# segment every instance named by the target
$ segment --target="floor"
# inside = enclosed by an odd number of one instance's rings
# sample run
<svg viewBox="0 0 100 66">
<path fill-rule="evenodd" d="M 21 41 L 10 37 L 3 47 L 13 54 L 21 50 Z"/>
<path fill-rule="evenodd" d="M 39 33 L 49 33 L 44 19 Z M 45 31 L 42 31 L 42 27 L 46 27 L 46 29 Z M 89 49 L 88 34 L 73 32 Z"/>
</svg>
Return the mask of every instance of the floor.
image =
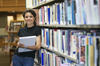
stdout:
<svg viewBox="0 0 100 66">
<path fill-rule="evenodd" d="M 4 54 L 6 53 L 4 52 L 2 52 L 0 47 L 0 66 L 10 66 L 10 62 L 9 53 Z M 41 66 L 39 65 L 38 65 L 34 63 L 34 66 Z"/>
<path fill-rule="evenodd" d="M 10 66 L 10 64 L 9 59 L 10 61 L 9 57 L 9 53 L 5 54 L 5 52 L 2 52 L 0 47 L 0 66 Z"/>
</svg>

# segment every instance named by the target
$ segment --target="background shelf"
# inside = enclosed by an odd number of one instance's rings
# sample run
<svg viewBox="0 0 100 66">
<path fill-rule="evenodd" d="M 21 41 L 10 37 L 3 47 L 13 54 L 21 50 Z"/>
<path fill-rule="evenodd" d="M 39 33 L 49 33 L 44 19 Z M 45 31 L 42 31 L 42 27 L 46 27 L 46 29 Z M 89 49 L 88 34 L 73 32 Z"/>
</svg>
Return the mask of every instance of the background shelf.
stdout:
<svg viewBox="0 0 100 66">
<path fill-rule="evenodd" d="M 41 46 L 41 47 L 46 49 L 57 54 L 67 58 L 77 63 L 77 60 L 69 56 L 64 54 L 65 53 L 61 53 L 58 51 L 53 50 L 44 46 Z"/>
<path fill-rule="evenodd" d="M 34 61 L 37 65 L 41 66 L 41 63 L 40 65 L 36 59 L 34 59 Z"/>
<path fill-rule="evenodd" d="M 5 32 L 8 33 L 18 33 L 18 31 L 7 31 L 9 32 Z"/>
<path fill-rule="evenodd" d="M 80 29 L 85 28 L 92 28 L 90 29 L 96 28 L 94 29 L 98 28 L 96 29 L 100 28 L 100 25 L 37 25 L 40 27 L 46 27 L 59 28 L 82 28 Z"/>
<path fill-rule="evenodd" d="M 50 0 L 46 2 L 43 2 L 43 3 L 33 7 L 33 9 L 39 8 L 43 6 L 53 4 L 59 2 L 63 2 L 65 0 Z"/>
<path fill-rule="evenodd" d="M 2 53 L 3 52 L 9 53 L 9 51 L 5 51 L 1 49 Z"/>
</svg>

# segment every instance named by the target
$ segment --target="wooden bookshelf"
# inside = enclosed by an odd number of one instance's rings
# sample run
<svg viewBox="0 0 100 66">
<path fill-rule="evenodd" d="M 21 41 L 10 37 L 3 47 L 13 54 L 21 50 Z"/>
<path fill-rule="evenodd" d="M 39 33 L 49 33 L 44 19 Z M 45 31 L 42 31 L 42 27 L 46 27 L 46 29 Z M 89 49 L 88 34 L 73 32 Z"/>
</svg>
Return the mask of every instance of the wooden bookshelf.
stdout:
<svg viewBox="0 0 100 66">
<path fill-rule="evenodd" d="M 56 51 L 52 49 L 46 47 L 42 45 L 41 47 L 46 49 L 59 55 L 67 58 L 77 63 L 77 59 L 75 59 L 69 56 L 64 54 L 65 53 L 61 53 L 58 51 Z"/>
<path fill-rule="evenodd" d="M 23 28 L 25 24 L 24 25 L 24 20 L 11 20 L 10 23 L 10 25 L 6 27 L 5 31 L 3 31 L 9 34 L 6 36 L 7 39 L 5 40 L 5 36 L 3 40 L 3 42 L 2 40 L 3 45 L 16 46 L 17 46 L 17 43 L 18 39 L 16 38 L 18 38 L 17 34 L 19 30 L 22 26 Z M 10 28 L 7 28 L 12 26 L 20 26 L 20 28 L 19 27 L 15 29 L 17 29 L 18 30 L 14 30 L 14 28 L 11 30 L 7 30 Z M 12 37 L 13 37 L 13 38 L 12 39 Z"/>
<path fill-rule="evenodd" d="M 7 45 L 9 43 L 7 42 L 3 42 L 2 41 L 3 45 Z"/>
<path fill-rule="evenodd" d="M 24 28 L 25 24 L 24 20 L 11 20 L 10 23 L 10 27 L 12 22 L 15 23 L 23 23 L 23 24 L 22 28 L 23 26 Z"/>
<path fill-rule="evenodd" d="M 10 46 L 17 46 L 17 43 L 10 43 Z"/>
<path fill-rule="evenodd" d="M 7 42 L 3 42 L 3 46 L 4 45 L 10 44 L 10 46 L 17 46 L 17 43 L 13 43 Z"/>
<path fill-rule="evenodd" d="M 1 49 L 1 52 L 5 52 L 5 54 L 6 56 L 8 52 L 9 54 L 9 51 L 5 51 Z"/>
<path fill-rule="evenodd" d="M 3 52 L 9 53 L 9 51 L 5 51 L 1 50 Z"/>
<path fill-rule="evenodd" d="M 3 46 L 4 45 L 10 44 L 10 46 L 17 46 L 17 43 L 13 43 L 7 42 L 3 42 Z"/>
<path fill-rule="evenodd" d="M 5 33 L 18 33 L 18 31 L 8 31 Z"/>
<path fill-rule="evenodd" d="M 4 51 L 2 50 L 0 51 L 5 53 L 6 56 L 8 52 L 9 54 L 9 51 Z"/>
</svg>

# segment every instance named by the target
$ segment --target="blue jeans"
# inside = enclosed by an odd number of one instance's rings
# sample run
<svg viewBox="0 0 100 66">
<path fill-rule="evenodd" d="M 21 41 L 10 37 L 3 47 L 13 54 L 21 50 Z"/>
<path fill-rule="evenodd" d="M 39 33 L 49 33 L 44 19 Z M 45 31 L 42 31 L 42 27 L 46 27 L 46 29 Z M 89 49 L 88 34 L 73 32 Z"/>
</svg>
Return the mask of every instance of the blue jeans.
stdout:
<svg viewBox="0 0 100 66">
<path fill-rule="evenodd" d="M 13 62 L 13 66 L 34 66 L 34 59 L 30 57 L 23 57 L 15 55 L 13 55 L 13 60 L 12 58 Z"/>
</svg>

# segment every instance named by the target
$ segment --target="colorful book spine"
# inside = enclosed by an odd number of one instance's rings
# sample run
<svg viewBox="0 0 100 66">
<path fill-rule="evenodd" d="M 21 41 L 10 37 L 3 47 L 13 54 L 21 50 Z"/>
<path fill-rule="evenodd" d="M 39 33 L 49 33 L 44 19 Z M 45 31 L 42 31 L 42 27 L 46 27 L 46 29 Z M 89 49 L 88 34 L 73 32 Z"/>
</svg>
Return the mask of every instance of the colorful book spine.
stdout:
<svg viewBox="0 0 100 66">
<path fill-rule="evenodd" d="M 71 6 L 72 18 L 72 25 L 73 25 L 77 24 L 75 22 L 75 14 L 74 10 L 75 12 L 74 4 L 75 6 L 74 0 L 71 0 Z"/>
</svg>

